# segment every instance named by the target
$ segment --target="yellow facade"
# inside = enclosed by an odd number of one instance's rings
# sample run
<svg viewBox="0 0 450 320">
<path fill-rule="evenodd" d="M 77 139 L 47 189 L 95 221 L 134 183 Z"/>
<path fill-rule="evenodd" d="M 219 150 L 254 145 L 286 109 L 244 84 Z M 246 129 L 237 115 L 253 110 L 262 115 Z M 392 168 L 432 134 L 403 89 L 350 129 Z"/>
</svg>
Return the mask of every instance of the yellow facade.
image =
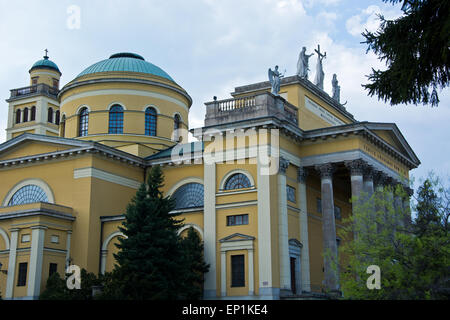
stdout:
<svg viewBox="0 0 450 320">
<path fill-rule="evenodd" d="M 352 210 L 349 200 L 355 190 L 350 178 L 356 176 L 373 188 L 365 173 L 353 170 L 352 163 L 362 160 L 365 167 L 391 178 L 408 177 L 408 171 L 420 163 L 394 124 L 359 123 L 340 105 L 310 83 L 295 76 L 282 81 L 279 97 L 272 95 L 264 83 L 247 86 L 245 90 L 236 87 L 229 109 L 222 108 L 223 100 L 207 103 L 206 121 L 216 121 L 215 125 L 196 129 L 192 131 L 201 142 L 187 144 L 188 115 L 192 101 L 187 92 L 163 71 L 134 54 L 122 53 L 110 56 L 109 63 L 130 61 L 141 64 L 141 71 L 110 69 L 102 62 L 86 70 L 54 94 L 41 89 L 54 86 L 61 73 L 57 67 L 46 60 L 30 69 L 30 88 L 41 85 L 39 90 L 24 88 L 13 92 L 9 100 L 7 141 L 0 145 L 0 201 L 0 262 L 8 274 L 0 273 L 0 293 L 5 299 L 35 299 L 44 288 L 51 270 L 63 274 L 67 266 L 73 264 L 97 274 L 114 269 L 115 244 L 122 235 L 118 228 L 123 221 L 126 208 L 152 165 L 162 166 L 165 179 L 162 192 L 178 200 L 176 210 L 185 223 L 179 234 L 185 235 L 187 227 L 193 226 L 204 241 L 206 262 L 211 265 L 204 287 L 205 298 L 214 299 L 226 298 L 277 299 L 321 292 L 326 289 L 327 274 L 324 270 L 324 237 L 330 236 L 323 226 L 325 214 L 317 207 L 325 194 L 320 166 L 332 164 L 333 205 L 341 215 L 335 218 L 335 237 Z M 261 109 L 271 110 L 270 100 L 296 113 L 295 120 L 278 113 L 259 115 Z M 17 111 L 36 106 L 34 121 L 15 121 Z M 263 159 L 269 147 L 275 169 L 265 175 Z M 239 107 L 236 101 L 247 97 L 256 103 L 257 108 Z M 58 113 L 58 121 L 49 121 L 49 108 Z M 150 107 L 157 111 L 155 118 L 149 118 L 145 111 Z M 121 106 L 120 115 L 111 115 L 112 106 Z M 178 148 L 183 150 L 182 159 L 171 153 Z M 87 117 L 83 118 L 82 109 L 87 108 Z M 305 168 L 309 171 L 306 177 L 301 174 Z M 267 101 L 257 106 L 261 97 Z"/>
</svg>

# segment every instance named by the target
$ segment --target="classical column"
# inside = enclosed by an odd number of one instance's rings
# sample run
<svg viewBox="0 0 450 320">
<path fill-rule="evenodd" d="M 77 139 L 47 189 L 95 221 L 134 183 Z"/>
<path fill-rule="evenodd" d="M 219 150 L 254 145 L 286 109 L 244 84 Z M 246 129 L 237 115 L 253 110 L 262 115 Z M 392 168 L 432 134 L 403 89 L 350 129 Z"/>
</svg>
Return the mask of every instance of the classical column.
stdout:
<svg viewBox="0 0 450 320">
<path fill-rule="evenodd" d="M 204 298 L 213 298 L 217 296 L 216 287 L 216 210 L 215 206 L 216 202 L 215 200 L 216 182 L 216 166 L 215 162 L 209 163 L 204 162 L 204 167 L 204 253 L 205 261 L 209 266 L 209 271 L 205 274 L 204 291 Z"/>
<path fill-rule="evenodd" d="M 289 161 L 281 157 L 279 160 L 278 185 L 278 236 L 279 248 L 280 270 L 280 290 L 289 291 L 291 290 L 290 273 L 290 269 L 288 227 L 287 204 L 286 181 L 286 171 L 289 165 Z"/>
<path fill-rule="evenodd" d="M 316 170 L 319 171 L 321 178 L 322 228 L 323 232 L 323 242 L 324 264 L 324 281 L 325 289 L 330 292 L 338 290 L 337 261 L 337 251 L 336 234 L 334 210 L 333 187 L 332 178 L 334 170 L 334 167 L 331 163 L 325 164 L 316 166 Z"/>
<path fill-rule="evenodd" d="M 70 264 L 70 257 L 71 241 L 71 237 L 72 231 L 70 230 L 67 231 L 66 246 L 66 262 L 65 266 L 66 270 L 67 268 Z"/>
<path fill-rule="evenodd" d="M 30 261 L 29 276 L 27 292 L 28 296 L 34 299 L 39 297 L 40 291 L 40 287 L 42 275 L 43 249 L 44 245 L 45 231 L 48 228 L 44 226 L 31 226 L 32 232 Z"/>
<path fill-rule="evenodd" d="M 373 175 L 374 171 L 372 166 L 368 165 L 364 168 L 363 173 L 363 189 L 366 194 L 367 194 L 367 198 L 370 199 L 374 192 L 374 184 Z"/>
<path fill-rule="evenodd" d="M 105 274 L 106 270 L 107 257 L 108 251 L 109 250 L 101 250 L 101 263 L 100 270 L 101 274 Z"/>
<path fill-rule="evenodd" d="M 249 277 L 248 283 L 249 285 L 249 296 L 253 296 L 254 294 L 254 250 L 252 249 L 248 249 L 248 267 L 249 273 L 248 271 Z"/>
<path fill-rule="evenodd" d="M 299 221 L 300 225 L 300 241 L 303 246 L 301 250 L 301 267 L 302 291 L 309 292 L 311 291 L 310 282 L 310 274 L 309 251 L 308 224 L 307 209 L 306 179 L 308 173 L 306 168 L 302 167 L 298 167 L 298 194 L 300 213 Z"/>
<path fill-rule="evenodd" d="M 363 171 L 365 168 L 365 163 L 363 160 L 359 159 L 357 160 L 349 161 L 345 161 L 345 164 L 348 169 L 349 167 L 351 179 L 351 186 L 352 198 L 356 198 L 359 202 L 360 201 L 361 193 L 362 192 L 364 188 L 363 179 Z M 352 203 L 352 212 L 354 213 L 355 211 L 355 207 Z"/>
<path fill-rule="evenodd" d="M 227 276 L 226 259 L 226 250 L 221 250 L 221 296 L 224 297 L 226 296 L 227 285 L 226 280 Z"/>
<path fill-rule="evenodd" d="M 271 176 L 267 174 L 265 170 L 267 166 L 261 162 L 261 157 L 257 157 L 257 197 L 258 219 L 258 253 L 259 295 L 261 299 L 273 299 L 279 297 L 279 291 L 273 287 L 272 248 L 272 243 L 271 236 L 272 232 L 271 227 L 271 214 L 270 179 Z"/>
<path fill-rule="evenodd" d="M 15 277 L 16 263 L 17 251 L 18 239 L 18 235 L 19 229 L 15 228 L 14 229 L 10 229 L 10 243 L 9 256 L 8 269 L 6 289 L 5 296 L 6 299 L 11 299 L 13 296 L 14 283 Z"/>
<path fill-rule="evenodd" d="M 411 215 L 410 197 L 413 196 L 414 192 L 414 190 L 409 187 L 405 187 L 406 195 L 403 199 L 404 220 L 404 224 L 406 228 L 410 227 L 412 222 Z"/>
</svg>

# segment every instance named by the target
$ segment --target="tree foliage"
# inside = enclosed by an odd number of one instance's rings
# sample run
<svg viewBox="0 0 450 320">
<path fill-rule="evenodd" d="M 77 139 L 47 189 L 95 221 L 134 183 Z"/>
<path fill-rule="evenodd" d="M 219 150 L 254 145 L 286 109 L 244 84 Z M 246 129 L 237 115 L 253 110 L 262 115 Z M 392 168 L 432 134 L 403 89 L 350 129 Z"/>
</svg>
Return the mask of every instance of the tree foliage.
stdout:
<svg viewBox="0 0 450 320">
<path fill-rule="evenodd" d="M 102 276 L 97 277 L 94 273 L 87 272 L 85 269 L 81 269 L 80 278 L 81 276 L 81 289 L 68 289 L 66 284 L 66 280 L 61 277 L 57 272 L 53 273 L 47 280 L 46 287 L 39 297 L 40 300 L 92 300 L 92 286 L 101 286 L 104 281 Z"/>
<path fill-rule="evenodd" d="M 404 14 L 399 18 L 394 20 L 388 20 L 379 14 L 381 23 L 379 29 L 375 32 L 364 31 L 363 35 L 368 46 L 367 51 L 372 51 L 378 56 L 380 60 L 385 62 L 388 68 L 384 71 L 372 69 L 372 73 L 368 77 L 370 83 L 362 86 L 368 91 L 370 96 L 376 95 L 385 102 L 389 101 L 393 105 L 404 103 L 438 105 L 439 101 L 437 90 L 449 86 L 450 76 L 449 70 L 450 62 L 450 1 L 446 0 L 382 0 L 394 4 L 402 2 L 402 10 Z"/>
<path fill-rule="evenodd" d="M 415 207 L 417 218 L 409 222 L 409 207 L 395 205 L 395 200 L 406 196 L 403 189 L 399 187 L 395 189 L 387 188 L 374 194 L 371 198 L 366 201 L 356 202 L 355 212 L 353 216 L 349 218 L 347 226 L 342 234 L 348 240 L 339 250 L 346 262 L 339 266 L 343 296 L 348 299 L 450 299 L 450 241 L 448 223 L 448 192 L 438 186 L 428 179 L 418 189 L 417 205 Z M 379 266 L 381 271 L 381 288 L 369 290 L 366 282 L 369 276 L 366 269 L 371 265 Z"/>
</svg>

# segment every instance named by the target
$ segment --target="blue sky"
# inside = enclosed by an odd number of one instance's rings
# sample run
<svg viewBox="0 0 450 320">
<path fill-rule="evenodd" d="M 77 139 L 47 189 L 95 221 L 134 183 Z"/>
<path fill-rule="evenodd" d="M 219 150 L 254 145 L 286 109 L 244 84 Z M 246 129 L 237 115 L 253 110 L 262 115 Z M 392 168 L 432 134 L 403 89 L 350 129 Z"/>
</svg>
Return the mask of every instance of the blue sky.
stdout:
<svg viewBox="0 0 450 320">
<path fill-rule="evenodd" d="M 50 59 L 57 63 L 62 72 L 61 85 L 67 83 L 85 68 L 96 62 L 107 58 L 113 53 L 125 51 L 138 53 L 170 74 L 174 80 L 186 89 L 194 100 L 189 119 L 191 128 L 202 126 L 205 109 L 203 103 L 212 100 L 213 96 L 228 98 L 234 87 L 267 80 L 267 68 L 277 65 L 288 75 L 295 75 L 298 55 L 304 45 L 309 53 L 319 44 L 328 55 L 324 61 L 325 91 L 331 94 L 331 75 L 336 72 L 341 88 L 341 102 L 348 101 L 346 108 L 360 121 L 395 122 L 423 164 L 411 173 L 418 180 L 432 170 L 447 178 L 450 172 L 450 141 L 449 137 L 450 103 L 449 88 L 440 93 L 441 104 L 436 108 L 425 106 L 390 106 L 368 95 L 361 86 L 372 68 L 384 68 L 373 54 L 367 54 L 361 33 L 366 28 L 374 31 L 378 25 L 375 14 L 380 12 L 390 19 L 401 15 L 399 8 L 378 0 L 368 1 L 344 0 L 192 0 L 186 1 L 164 0 L 159 1 L 119 0 L 100 1 L 62 0 L 31 1 L 19 0 L 0 0 L 0 96 L 7 100 L 10 89 L 29 85 L 28 71 L 32 64 L 43 56 L 44 49 L 48 47 Z M 68 28 L 71 16 L 68 10 L 73 4 L 80 9 L 80 24 L 78 29 Z M 8 103 L 4 102 L 0 115 L 0 140 L 4 141 Z M 314 78 L 316 57 L 310 59 L 310 79 Z"/>
</svg>

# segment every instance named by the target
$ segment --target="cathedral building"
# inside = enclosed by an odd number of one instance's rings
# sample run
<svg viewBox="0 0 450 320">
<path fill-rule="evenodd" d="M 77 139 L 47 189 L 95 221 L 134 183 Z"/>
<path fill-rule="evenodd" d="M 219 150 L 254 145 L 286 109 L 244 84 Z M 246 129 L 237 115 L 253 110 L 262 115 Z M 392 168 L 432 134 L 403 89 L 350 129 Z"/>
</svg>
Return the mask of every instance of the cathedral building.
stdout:
<svg viewBox="0 0 450 320">
<path fill-rule="evenodd" d="M 164 193 L 176 200 L 176 211 L 186 224 L 178 232 L 183 233 L 192 225 L 204 242 L 204 256 L 211 269 L 205 276 L 204 295 L 206 299 L 271 299 L 298 298 L 339 289 L 339 277 L 322 254 L 328 250 L 334 257 L 341 242 L 338 233 L 345 218 L 352 214 L 351 197 L 364 192 L 371 194 L 376 188 L 405 182 L 411 170 L 421 163 L 395 124 L 359 121 L 340 103 L 306 78 L 296 75 L 279 79 L 277 93 L 269 81 L 235 87 L 230 99 L 205 102 L 206 113 L 204 127 L 190 129 L 196 142 L 188 142 L 188 117 L 193 98 L 168 74 L 136 53 L 116 53 L 84 70 L 60 89 L 61 69 L 46 55 L 30 67 L 30 85 L 12 90 L 8 99 L 7 140 L 0 145 L 0 292 L 3 299 L 36 299 L 43 290 L 49 275 L 55 272 L 63 275 L 68 265 L 76 265 L 90 272 L 101 273 L 113 270 L 117 239 L 123 235 L 118 228 L 124 220 L 126 208 L 152 166 L 161 165 L 164 175 Z M 409 206 L 409 199 L 395 199 L 396 205 Z"/>
</svg>

